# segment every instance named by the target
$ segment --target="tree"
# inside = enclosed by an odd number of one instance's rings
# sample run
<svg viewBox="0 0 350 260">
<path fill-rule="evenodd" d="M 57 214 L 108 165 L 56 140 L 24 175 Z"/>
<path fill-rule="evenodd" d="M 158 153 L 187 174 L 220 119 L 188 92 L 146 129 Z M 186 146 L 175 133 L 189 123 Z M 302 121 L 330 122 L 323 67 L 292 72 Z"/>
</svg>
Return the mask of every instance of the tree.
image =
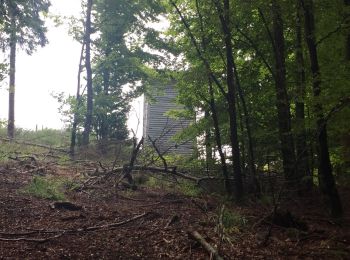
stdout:
<svg viewBox="0 0 350 260">
<path fill-rule="evenodd" d="M 317 126 L 316 132 L 317 136 L 317 140 L 318 170 L 318 175 L 322 192 L 328 196 L 332 215 L 336 217 L 341 216 L 343 211 L 338 192 L 336 187 L 331 164 L 328 145 L 327 124 L 324 115 L 322 103 L 318 99 L 321 94 L 321 75 L 315 33 L 316 30 L 314 17 L 313 2 L 312 0 L 300 0 L 304 11 L 305 27 L 305 36 L 308 49 L 312 76 L 312 83 L 313 95 L 315 99 L 314 111 L 317 118 L 316 122 Z"/>
<path fill-rule="evenodd" d="M 275 63 L 275 80 L 276 96 L 279 131 L 280 138 L 284 172 L 287 180 L 289 184 L 296 183 L 296 174 L 294 145 L 291 122 L 290 103 L 287 91 L 285 56 L 285 44 L 283 22 L 281 8 L 277 0 L 272 0 L 271 5 L 273 29 L 273 39 L 271 39 L 274 53 Z"/>
<path fill-rule="evenodd" d="M 161 11 L 160 7 L 152 2 L 143 2 L 103 0 L 87 1 L 84 25 L 84 32 L 81 27 L 76 30 L 77 34 L 75 38 L 83 44 L 85 50 L 81 55 L 86 64 L 79 67 L 79 75 L 82 71 L 80 67 L 85 67 L 87 74 L 86 78 L 87 84 L 86 93 L 80 93 L 80 83 L 77 90 L 77 99 L 82 100 L 75 103 L 76 108 L 70 108 L 78 113 L 83 100 L 87 100 L 84 126 L 77 120 L 83 116 L 75 114 L 72 124 L 71 151 L 74 150 L 77 129 L 84 128 L 82 144 L 86 145 L 89 141 L 89 137 L 92 132 L 101 143 L 106 143 L 110 138 L 123 139 L 128 138 L 127 121 L 127 115 L 130 109 L 129 102 L 135 97 L 139 96 L 156 73 L 151 64 L 160 59 L 155 55 L 143 50 L 144 45 L 157 42 L 157 32 L 147 27 L 147 23 L 157 21 L 156 15 Z M 137 39 L 132 38 L 132 34 L 141 36 Z M 89 39 L 92 33 L 94 34 L 93 40 Z"/>
<path fill-rule="evenodd" d="M 50 5 L 50 0 L 44 0 L 22 1 L 18 0 L 2 0 L 1 14 L 2 37 L 2 48 L 5 49 L 10 48 L 10 54 L 9 85 L 9 104 L 8 127 L 7 133 L 9 138 L 14 138 L 15 126 L 15 86 L 16 64 L 16 50 L 18 44 L 21 47 L 30 55 L 35 51 L 37 46 L 43 47 L 47 42 L 45 34 L 47 30 L 45 26 L 42 14 L 47 13 Z"/>
<path fill-rule="evenodd" d="M 296 128 L 296 161 L 298 173 L 298 182 L 302 181 L 300 188 L 301 191 L 309 191 L 312 185 L 312 180 L 311 173 L 309 165 L 309 154 L 307 140 L 307 136 L 305 122 L 305 110 L 306 88 L 306 71 L 305 67 L 303 47 L 302 26 L 302 7 L 299 0 L 296 6 L 296 23 L 295 27 L 296 35 L 295 51 L 296 73 L 296 90 L 295 106 Z"/>
<path fill-rule="evenodd" d="M 89 137 L 91 132 L 91 128 L 93 115 L 93 84 L 92 80 L 91 57 L 91 37 L 92 31 L 91 16 L 93 1 L 91 0 L 87 0 L 87 9 L 86 13 L 85 32 L 84 38 L 85 52 L 85 66 L 86 70 L 87 90 L 87 98 L 86 115 L 84 125 L 84 129 L 82 141 L 82 145 L 89 145 Z"/>
<path fill-rule="evenodd" d="M 241 200 L 243 193 L 243 188 L 241 168 L 240 157 L 240 149 L 238 141 L 237 128 L 237 118 L 236 97 L 238 94 L 237 87 L 235 83 L 235 77 L 234 72 L 235 68 L 235 64 L 233 55 L 232 40 L 230 12 L 230 0 L 223 0 L 223 7 L 215 0 L 215 3 L 218 13 L 222 29 L 226 52 L 226 80 L 227 84 L 228 92 L 226 96 L 228 104 L 229 111 L 230 133 L 230 138 L 232 146 L 233 160 L 233 167 L 235 182 L 235 194 L 237 199 Z"/>
</svg>

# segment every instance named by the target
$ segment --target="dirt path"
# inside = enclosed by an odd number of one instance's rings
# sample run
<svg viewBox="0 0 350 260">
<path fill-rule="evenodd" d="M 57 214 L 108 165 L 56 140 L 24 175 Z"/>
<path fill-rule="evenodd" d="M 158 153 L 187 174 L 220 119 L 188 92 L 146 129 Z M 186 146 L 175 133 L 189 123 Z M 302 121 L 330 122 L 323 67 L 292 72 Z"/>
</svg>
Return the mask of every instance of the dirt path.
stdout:
<svg viewBox="0 0 350 260">
<path fill-rule="evenodd" d="M 73 210 L 50 207 L 52 201 L 32 197 L 20 192 L 21 188 L 32 180 L 32 174 L 24 174 L 15 169 L 0 168 L 0 241 L 0 259 L 209 259 L 208 252 L 188 236 L 188 231 L 197 230 L 210 244 L 221 247 L 220 254 L 226 259 L 251 259 L 256 258 L 277 259 L 294 258 L 327 259 L 331 258 L 346 259 L 350 254 L 348 226 L 339 226 L 326 220 L 315 212 L 305 218 L 314 218 L 313 223 L 305 234 L 295 230 L 275 228 L 266 246 L 260 246 L 261 238 L 265 236 L 268 225 L 255 225 L 268 209 L 259 206 L 248 208 L 235 208 L 237 214 L 244 215 L 247 223 L 243 230 L 240 226 L 227 231 L 227 237 L 221 244 L 219 238 L 220 232 L 217 232 L 216 218 L 220 202 L 209 197 L 193 198 L 172 192 L 144 187 L 132 192 L 121 192 L 116 196 L 107 183 L 88 192 L 71 192 L 67 195 L 70 202 L 83 208 Z M 2 241 L 7 239 L 12 241 Z"/>
</svg>

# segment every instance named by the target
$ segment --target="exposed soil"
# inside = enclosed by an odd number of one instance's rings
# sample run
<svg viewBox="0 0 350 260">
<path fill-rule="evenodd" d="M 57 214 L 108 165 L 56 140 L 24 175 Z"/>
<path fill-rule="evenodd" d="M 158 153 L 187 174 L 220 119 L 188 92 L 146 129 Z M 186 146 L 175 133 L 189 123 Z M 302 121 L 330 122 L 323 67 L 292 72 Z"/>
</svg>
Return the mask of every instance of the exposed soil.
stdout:
<svg viewBox="0 0 350 260">
<path fill-rule="evenodd" d="M 198 231 L 211 246 L 219 247 L 220 255 L 225 259 L 350 259 L 349 205 L 350 193 L 344 189 L 341 193 L 346 213 L 342 222 L 336 222 L 328 217 L 317 197 L 289 200 L 283 208 L 289 208 L 286 227 L 270 224 L 272 219 L 266 218 L 273 207 L 254 202 L 247 202 L 245 206 L 231 208 L 236 215 L 245 217 L 242 225 L 227 230 L 221 243 L 217 225 L 217 216 L 220 211 L 221 204 L 219 199 L 207 196 L 192 198 L 175 192 L 141 186 L 135 191 L 120 191 L 116 194 L 111 180 L 104 183 L 97 183 L 91 188 L 83 192 L 71 191 L 67 194 L 67 200 L 77 207 L 73 208 L 53 204 L 50 200 L 33 197 L 23 193 L 21 189 L 31 181 L 34 174 L 18 165 L 0 167 L 0 259 L 210 259 L 209 254 L 202 246 L 187 235 L 189 231 Z M 76 170 L 51 167 L 51 174 L 71 176 L 76 174 Z M 301 223 L 306 226 L 300 226 L 294 223 Z"/>
</svg>

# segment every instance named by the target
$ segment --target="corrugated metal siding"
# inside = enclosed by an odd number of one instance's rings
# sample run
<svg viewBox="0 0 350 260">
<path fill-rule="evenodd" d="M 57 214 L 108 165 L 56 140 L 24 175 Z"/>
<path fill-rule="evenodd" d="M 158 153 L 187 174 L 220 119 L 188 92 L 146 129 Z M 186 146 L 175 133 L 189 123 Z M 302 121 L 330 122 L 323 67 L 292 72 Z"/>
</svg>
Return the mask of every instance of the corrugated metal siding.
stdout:
<svg viewBox="0 0 350 260">
<path fill-rule="evenodd" d="M 189 125 L 193 121 L 189 120 L 175 120 L 167 116 L 166 113 L 171 110 L 183 108 L 175 103 L 175 99 L 177 94 L 173 86 L 167 86 L 164 91 L 164 95 L 158 95 L 154 97 L 157 102 L 149 102 L 145 99 L 144 107 L 143 128 L 143 134 L 144 138 L 148 141 L 148 134 L 153 140 L 157 140 L 156 143 L 157 147 L 163 152 L 168 150 L 172 153 L 184 154 L 188 154 L 192 153 L 194 142 L 192 141 L 182 144 L 175 144 L 171 139 L 175 134 L 181 131 Z"/>
</svg>

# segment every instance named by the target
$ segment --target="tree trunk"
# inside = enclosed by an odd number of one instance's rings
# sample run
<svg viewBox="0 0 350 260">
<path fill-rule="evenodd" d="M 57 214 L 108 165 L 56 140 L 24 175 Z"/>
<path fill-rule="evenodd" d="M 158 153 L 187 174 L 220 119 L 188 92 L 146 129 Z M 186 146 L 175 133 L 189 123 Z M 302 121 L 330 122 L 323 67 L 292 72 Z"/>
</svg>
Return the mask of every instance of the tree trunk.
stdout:
<svg viewBox="0 0 350 260">
<path fill-rule="evenodd" d="M 233 54 L 232 39 L 230 25 L 230 11 L 229 0 L 223 0 L 224 4 L 223 15 L 224 16 L 220 15 L 220 19 L 224 35 L 224 39 L 226 51 L 227 74 L 226 76 L 228 91 L 227 95 L 229 114 L 230 132 L 230 136 L 232 147 L 233 170 L 234 174 L 235 184 L 235 196 L 238 201 L 242 199 L 243 193 L 243 186 L 241 169 L 240 158 L 240 150 L 238 141 L 237 128 L 237 121 L 236 100 L 235 98 L 237 89 L 236 88 L 234 78 L 234 61 Z"/>
<path fill-rule="evenodd" d="M 296 171 L 295 166 L 295 160 L 294 143 L 291 128 L 291 123 L 290 102 L 288 96 L 286 82 L 285 50 L 285 42 L 283 28 L 283 21 L 281 11 L 281 9 L 276 0 L 272 0 L 271 8 L 272 8 L 274 43 L 275 73 L 276 102 L 278 118 L 279 133 L 280 139 L 284 173 L 287 181 L 289 185 L 293 185 L 296 181 L 295 176 Z"/>
<path fill-rule="evenodd" d="M 227 165 L 226 161 L 226 157 L 223 151 L 222 144 L 222 140 L 220 130 L 220 126 L 216 106 L 214 92 L 212 79 L 214 75 L 208 75 L 208 82 L 210 99 L 209 100 L 209 104 L 211 112 L 211 116 L 213 121 L 214 131 L 214 136 L 217 147 L 218 152 L 220 157 L 221 167 L 225 181 L 225 188 L 228 194 L 232 194 L 232 186 L 229 178 L 229 174 Z M 197 11 L 200 21 L 202 37 L 201 41 L 203 50 L 205 53 L 207 49 L 207 39 L 205 35 L 204 28 L 203 18 L 200 11 L 200 5 L 198 0 L 196 0 L 196 5 Z M 206 146 L 206 152 L 209 153 L 209 150 Z M 208 129 L 209 134 L 211 129 Z M 213 160 L 212 155 L 210 160 Z M 210 148 L 210 154 L 211 152 L 211 146 Z"/>
<path fill-rule="evenodd" d="M 309 164 L 309 154 L 308 149 L 306 132 L 305 125 L 305 106 L 304 102 L 305 96 L 306 86 L 305 67 L 303 54 L 302 39 L 301 11 L 301 7 L 298 3 L 297 9 L 296 26 L 296 56 L 297 78 L 297 84 L 296 93 L 297 95 L 295 104 L 296 108 L 296 141 L 297 161 L 296 159 L 298 174 L 298 179 L 301 183 L 299 191 L 301 192 L 310 190 L 312 186 L 312 178 L 310 169 Z"/>
<path fill-rule="evenodd" d="M 15 125 L 15 85 L 16 63 L 16 47 L 17 43 L 16 32 L 17 28 L 16 27 L 16 21 L 15 16 L 13 12 L 14 11 L 10 6 L 9 10 L 11 27 L 10 40 L 10 59 L 9 82 L 9 102 L 8 121 L 8 125 L 7 134 L 10 139 L 14 139 Z"/>
<path fill-rule="evenodd" d="M 212 138 L 211 127 L 208 126 L 205 130 L 205 154 L 206 158 L 207 170 L 209 170 L 210 166 L 214 165 L 213 164 L 212 146 L 211 140 Z M 207 121 L 210 117 L 210 111 L 208 110 L 205 111 L 205 117 Z"/>
<path fill-rule="evenodd" d="M 313 4 L 312 0 L 300 0 L 304 10 L 305 28 L 306 40 L 308 48 L 310 61 L 311 65 L 312 79 L 313 95 L 315 99 L 314 111 L 317 118 L 317 137 L 318 145 L 317 149 L 318 163 L 318 173 L 321 191 L 328 197 L 331 210 L 331 214 L 335 217 L 340 217 L 343 212 L 342 206 L 332 171 L 328 147 L 328 141 L 326 123 L 323 112 L 323 107 L 319 100 L 321 93 L 321 77 L 318 59 L 318 55 L 315 36 L 315 24 L 313 10 Z"/>
<path fill-rule="evenodd" d="M 248 156 L 249 162 L 248 160 L 250 176 L 249 177 L 254 187 L 254 191 L 258 196 L 260 193 L 260 188 L 256 176 L 255 157 L 253 145 L 253 140 L 251 132 L 250 119 L 249 113 L 247 107 L 243 91 L 241 87 L 240 80 L 236 66 L 235 61 L 234 64 L 234 71 L 236 82 L 238 92 L 242 105 L 244 116 L 245 125 L 247 134 L 248 146 Z"/>
<path fill-rule="evenodd" d="M 221 166 L 225 180 L 225 187 L 228 194 L 232 194 L 232 189 L 231 184 L 229 179 L 228 166 L 227 168 L 226 158 L 222 148 L 222 144 L 218 116 L 215 102 L 214 93 L 212 83 L 212 82 L 209 78 L 209 85 L 210 103 L 211 113 L 213 121 L 215 139 L 220 158 Z"/>
<path fill-rule="evenodd" d="M 101 130 L 100 128 L 101 133 L 101 137 L 102 145 L 107 141 L 108 135 L 108 126 L 109 128 L 108 122 L 107 111 L 105 111 L 106 113 L 102 115 L 101 126 Z M 106 98 L 109 94 L 110 76 L 110 74 L 109 65 L 108 65 L 103 68 L 103 94 Z M 107 45 L 105 52 L 105 58 L 108 63 L 108 59 L 111 52 L 111 48 L 108 46 Z M 109 108 L 108 107 L 104 107 L 105 110 Z M 104 149 L 101 150 L 104 151 Z"/>
<path fill-rule="evenodd" d="M 81 97 L 80 93 L 81 83 L 81 79 L 82 67 L 83 69 L 82 63 L 84 58 L 85 40 L 82 45 L 80 56 L 78 72 L 77 77 L 77 84 L 76 101 L 76 105 L 74 113 L 73 120 L 71 135 L 70 151 L 70 155 L 74 158 L 76 142 L 77 130 L 79 113 L 78 111 L 81 104 Z"/>
<path fill-rule="evenodd" d="M 209 170 L 209 167 L 214 164 L 213 156 L 213 152 L 211 140 L 212 135 L 212 131 L 211 127 L 208 126 L 205 130 L 205 146 L 206 160 L 207 170 Z M 207 50 L 207 44 L 208 40 L 205 33 L 204 29 L 204 25 L 202 13 L 201 14 L 200 8 L 201 4 L 200 4 L 199 0 L 195 0 L 197 14 L 199 18 L 200 23 L 201 41 L 202 47 L 204 52 L 208 51 Z M 205 118 L 208 119 L 210 118 L 210 107 L 208 111 L 208 109 L 205 110 Z M 210 76 L 208 78 L 208 84 L 212 84 Z M 211 92 L 210 89 L 213 86 L 209 86 L 209 93 Z"/>
<path fill-rule="evenodd" d="M 92 80 L 91 57 L 91 37 L 90 39 L 92 29 L 91 26 L 91 20 L 92 0 L 88 0 L 87 4 L 86 25 L 85 40 L 86 46 L 85 63 L 86 67 L 87 83 L 87 108 L 85 121 L 84 126 L 83 138 L 82 143 L 84 145 L 88 145 L 89 143 L 89 138 L 91 131 L 93 111 L 93 91 Z"/>
<path fill-rule="evenodd" d="M 346 60 L 349 61 L 350 61 L 350 34 L 348 34 L 346 41 Z M 344 0 L 345 7 L 346 5 L 347 7 L 350 6 L 350 0 Z M 349 22 L 348 23 L 349 25 Z"/>
</svg>

